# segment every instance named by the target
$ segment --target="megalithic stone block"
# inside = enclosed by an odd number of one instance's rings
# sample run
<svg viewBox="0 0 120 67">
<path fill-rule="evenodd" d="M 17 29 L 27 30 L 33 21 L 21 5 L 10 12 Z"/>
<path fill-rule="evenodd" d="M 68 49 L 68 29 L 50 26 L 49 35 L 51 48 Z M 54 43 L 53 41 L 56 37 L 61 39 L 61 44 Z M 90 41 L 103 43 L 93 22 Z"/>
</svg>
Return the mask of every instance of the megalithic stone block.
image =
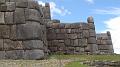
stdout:
<svg viewBox="0 0 120 67">
<path fill-rule="evenodd" d="M 6 3 L 1 5 L 0 7 L 0 11 L 4 12 L 8 12 L 15 11 L 15 2 L 6 2 Z"/>
<path fill-rule="evenodd" d="M 13 18 L 14 20 L 13 13 L 14 12 L 5 12 L 5 24 L 14 24 Z"/>
<path fill-rule="evenodd" d="M 16 2 L 16 7 L 21 8 L 27 8 L 28 6 L 28 2 Z"/>
<path fill-rule="evenodd" d="M 89 29 L 91 29 L 95 30 L 95 25 L 93 23 L 89 23 L 88 26 Z"/>
<path fill-rule="evenodd" d="M 25 24 L 17 25 L 17 33 L 16 31 L 17 35 L 16 33 L 17 37 L 16 35 L 17 39 L 24 40 L 29 39 L 27 40 L 32 39 L 40 39 L 41 40 L 43 33 L 42 35 L 42 31 L 41 28 L 40 23 L 36 22 L 32 22 L 29 21 Z"/>
<path fill-rule="evenodd" d="M 4 44 L 4 50 L 19 50 L 23 49 L 23 46 L 22 41 L 13 41 L 9 39 L 5 39 L 3 40 Z"/>
<path fill-rule="evenodd" d="M 37 50 L 26 50 L 24 53 L 24 59 L 35 60 L 39 59 L 43 59 L 44 57 L 44 51 L 42 50 L 35 49 Z"/>
<path fill-rule="evenodd" d="M 4 16 L 4 12 L 0 12 L 0 24 L 5 24 L 5 20 L 4 22 L 5 19 Z"/>
<path fill-rule="evenodd" d="M 0 25 L 0 31 L 1 35 L 0 33 L 0 38 L 9 38 L 10 31 L 10 27 L 7 25 Z"/>
<path fill-rule="evenodd" d="M 3 39 L 0 39 L 0 50 L 3 50 L 4 49 L 3 44 Z"/>
<path fill-rule="evenodd" d="M 92 37 L 96 37 L 96 33 L 95 30 L 91 29 L 89 29 L 89 36 Z"/>
<path fill-rule="evenodd" d="M 25 12 L 23 8 L 16 8 L 14 15 L 14 23 L 17 24 L 24 24 L 25 22 Z"/>
<path fill-rule="evenodd" d="M 39 40 L 30 40 L 26 41 L 23 41 L 23 48 L 26 49 L 43 49 L 44 45 L 43 41 Z"/>
<path fill-rule="evenodd" d="M 39 11 L 34 9 L 25 9 L 25 16 L 27 21 L 35 21 L 40 22 L 40 17 L 41 19 Z M 42 22 L 41 21 L 41 23 L 42 23 Z"/>
<path fill-rule="evenodd" d="M 5 59 L 5 53 L 6 55 L 5 51 L 0 51 L 0 60 L 1 60 Z"/>
<path fill-rule="evenodd" d="M 89 30 L 83 30 L 83 34 L 82 32 L 83 36 L 83 37 L 88 38 L 90 34 L 89 35 Z"/>
<path fill-rule="evenodd" d="M 96 38 L 94 37 L 89 37 L 88 40 L 88 44 L 96 44 Z"/>
<path fill-rule="evenodd" d="M 5 55 L 5 59 L 15 59 L 13 60 L 19 59 L 23 59 L 24 51 L 25 50 L 12 50 L 10 51 L 6 51 Z"/>
</svg>

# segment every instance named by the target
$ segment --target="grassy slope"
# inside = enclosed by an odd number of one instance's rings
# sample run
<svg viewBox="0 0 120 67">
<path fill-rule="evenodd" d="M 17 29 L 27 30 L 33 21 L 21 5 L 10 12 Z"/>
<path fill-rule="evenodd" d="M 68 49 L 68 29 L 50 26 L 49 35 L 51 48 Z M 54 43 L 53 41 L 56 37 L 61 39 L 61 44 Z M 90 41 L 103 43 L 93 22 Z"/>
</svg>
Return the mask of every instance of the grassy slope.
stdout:
<svg viewBox="0 0 120 67">
<path fill-rule="evenodd" d="M 44 60 L 0 60 L 0 67 L 60 67 L 61 64 L 61 67 L 65 67 L 63 66 L 68 67 L 88 67 L 85 65 L 80 64 L 80 61 L 89 60 L 87 61 L 98 60 L 104 61 L 102 60 L 111 61 L 120 61 L 120 55 L 53 55 L 48 58 L 50 59 Z"/>
</svg>

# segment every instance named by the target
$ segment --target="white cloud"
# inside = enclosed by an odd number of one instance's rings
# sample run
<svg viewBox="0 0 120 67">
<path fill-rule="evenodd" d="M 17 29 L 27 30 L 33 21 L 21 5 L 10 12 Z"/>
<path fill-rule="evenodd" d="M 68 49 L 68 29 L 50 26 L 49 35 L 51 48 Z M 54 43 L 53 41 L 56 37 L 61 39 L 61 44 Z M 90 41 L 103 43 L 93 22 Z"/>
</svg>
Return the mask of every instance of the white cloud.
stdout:
<svg viewBox="0 0 120 67">
<path fill-rule="evenodd" d="M 64 15 L 70 15 L 71 13 L 69 10 L 64 8 L 64 6 L 60 7 L 59 7 L 53 2 L 49 2 L 50 4 L 51 14 L 52 18 L 54 15 L 66 16 Z M 44 7 L 45 3 L 41 1 L 40 1 L 38 1 L 38 3 L 43 5 Z"/>
<path fill-rule="evenodd" d="M 116 17 L 115 17 L 108 20 L 104 22 L 106 25 L 107 29 L 105 29 L 111 32 L 111 35 L 113 43 L 115 53 L 119 53 L 120 55 L 120 16 Z"/>
<path fill-rule="evenodd" d="M 85 1 L 91 4 L 95 3 L 94 2 L 94 0 L 87 0 Z"/>
<path fill-rule="evenodd" d="M 117 15 L 117 16 L 120 15 L 120 8 L 114 7 L 110 7 L 112 8 L 102 9 L 96 9 L 94 12 L 97 14 L 106 14 Z"/>
</svg>

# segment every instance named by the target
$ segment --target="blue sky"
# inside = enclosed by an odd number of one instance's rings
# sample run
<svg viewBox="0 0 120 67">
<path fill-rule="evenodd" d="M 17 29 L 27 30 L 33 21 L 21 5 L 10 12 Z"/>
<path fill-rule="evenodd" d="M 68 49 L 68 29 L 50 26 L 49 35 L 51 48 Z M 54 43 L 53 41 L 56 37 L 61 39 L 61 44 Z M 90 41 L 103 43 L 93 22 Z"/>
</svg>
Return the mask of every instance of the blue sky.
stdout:
<svg viewBox="0 0 120 67">
<path fill-rule="evenodd" d="M 120 53 L 120 44 L 119 40 L 120 36 L 119 32 L 120 34 L 119 28 L 120 30 L 120 0 L 38 0 L 39 2 L 39 3 L 44 5 L 45 2 L 49 2 L 51 6 L 51 10 L 52 18 L 54 19 L 58 19 L 62 21 L 60 22 L 71 23 L 77 22 L 81 21 L 86 22 L 87 17 L 89 16 L 93 16 L 94 18 L 95 23 L 96 27 L 96 31 L 99 32 L 103 32 L 107 31 L 107 30 L 111 32 L 112 37 L 115 50 L 116 53 Z"/>
</svg>

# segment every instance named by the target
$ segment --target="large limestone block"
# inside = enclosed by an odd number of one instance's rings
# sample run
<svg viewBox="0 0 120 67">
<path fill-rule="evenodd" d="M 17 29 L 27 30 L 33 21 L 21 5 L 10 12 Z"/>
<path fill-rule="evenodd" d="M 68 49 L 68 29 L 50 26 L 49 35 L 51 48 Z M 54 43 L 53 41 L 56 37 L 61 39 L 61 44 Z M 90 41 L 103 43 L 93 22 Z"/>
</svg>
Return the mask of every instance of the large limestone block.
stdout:
<svg viewBox="0 0 120 67">
<path fill-rule="evenodd" d="M 22 39 L 20 40 L 27 39 L 41 39 L 43 34 L 42 33 L 40 23 L 34 22 L 29 22 L 31 21 L 27 22 L 26 24 L 17 25 L 17 33 L 16 31 L 17 35 L 16 33 L 17 37 L 16 35 L 17 39 Z"/>
<path fill-rule="evenodd" d="M 67 38 L 72 39 L 77 39 L 77 34 L 67 34 Z"/>
<path fill-rule="evenodd" d="M 17 24 L 21 24 L 25 23 L 25 12 L 23 8 L 16 8 L 15 12 L 14 13 L 14 23 Z"/>
<path fill-rule="evenodd" d="M 92 23 L 88 23 L 88 28 L 91 29 L 95 30 L 95 25 Z"/>
<path fill-rule="evenodd" d="M 71 44 L 70 39 L 65 39 L 65 44 L 66 46 L 70 46 Z"/>
<path fill-rule="evenodd" d="M 109 45 L 112 45 L 112 40 L 107 40 L 107 44 Z"/>
<path fill-rule="evenodd" d="M 0 50 L 1 50 L 5 49 L 3 47 L 3 39 L 0 39 Z"/>
<path fill-rule="evenodd" d="M 29 40 L 27 41 L 23 41 L 23 48 L 26 49 L 43 49 L 44 43 L 43 45 L 43 41 L 39 40 Z"/>
<path fill-rule="evenodd" d="M 91 44 L 96 44 L 96 38 L 94 37 L 89 37 L 88 39 L 88 43 Z"/>
<path fill-rule="evenodd" d="M 90 28 L 89 33 L 90 37 L 96 37 L 96 33 L 95 30 L 91 29 Z"/>
<path fill-rule="evenodd" d="M 99 45 L 98 48 L 100 50 L 109 50 L 110 48 L 110 46 L 108 45 Z"/>
<path fill-rule="evenodd" d="M 13 24 L 14 23 L 13 18 L 14 20 L 13 13 L 14 12 L 5 12 L 5 24 Z"/>
<path fill-rule="evenodd" d="M 13 50 L 11 51 L 6 51 L 6 53 L 5 58 L 8 59 L 13 59 L 14 60 L 19 59 L 23 59 L 24 51 L 22 50 Z"/>
<path fill-rule="evenodd" d="M 1 33 L 0 38 L 9 38 L 10 31 L 10 27 L 7 25 L 0 25 L 0 35 Z"/>
<path fill-rule="evenodd" d="M 27 8 L 28 6 L 28 2 L 16 2 L 16 7 L 21 8 Z"/>
<path fill-rule="evenodd" d="M 81 39 L 82 37 L 83 39 L 83 33 L 78 33 L 77 36 L 77 38 Z"/>
<path fill-rule="evenodd" d="M 35 49 L 37 50 L 26 50 L 24 53 L 24 59 L 35 60 L 39 59 L 43 59 L 44 58 L 44 54 L 43 50 L 39 50 Z"/>
<path fill-rule="evenodd" d="M 61 39 L 59 40 L 64 39 L 65 39 L 65 34 L 57 34 L 56 39 Z"/>
<path fill-rule="evenodd" d="M 83 47 L 83 40 L 82 39 L 78 39 L 78 42 L 79 46 Z"/>
<path fill-rule="evenodd" d="M 0 60 L 1 60 L 5 59 L 5 53 L 6 55 L 5 51 L 0 51 Z"/>
<path fill-rule="evenodd" d="M 80 40 L 76 39 L 74 41 L 74 46 L 79 46 L 79 45 L 78 41 Z"/>
<path fill-rule="evenodd" d="M 83 30 L 83 34 L 82 32 L 84 38 L 88 38 L 89 36 L 90 35 L 88 30 Z"/>
<path fill-rule="evenodd" d="M 4 17 L 4 12 L 0 12 L 0 24 L 5 24 Z"/>
<path fill-rule="evenodd" d="M 16 50 L 20 49 L 23 49 L 23 46 L 22 41 L 13 41 L 9 39 L 5 39 L 3 40 L 4 44 L 4 50 L 13 50 L 18 49 Z"/>
<path fill-rule="evenodd" d="M 52 44 L 51 47 L 57 47 L 59 44 L 60 43 L 59 40 L 52 40 Z"/>
<path fill-rule="evenodd" d="M 40 17 L 41 19 L 39 11 L 34 9 L 25 9 L 25 12 L 26 20 L 31 21 L 35 21 L 42 23 L 42 21 L 40 22 Z"/>
<path fill-rule="evenodd" d="M 56 34 L 54 33 L 47 33 L 47 39 L 49 40 L 53 40 L 57 39 L 56 36 Z"/>
<path fill-rule="evenodd" d="M 6 3 L 1 5 L 0 7 L 0 11 L 7 12 L 15 11 L 15 2 L 6 2 Z"/>
</svg>

